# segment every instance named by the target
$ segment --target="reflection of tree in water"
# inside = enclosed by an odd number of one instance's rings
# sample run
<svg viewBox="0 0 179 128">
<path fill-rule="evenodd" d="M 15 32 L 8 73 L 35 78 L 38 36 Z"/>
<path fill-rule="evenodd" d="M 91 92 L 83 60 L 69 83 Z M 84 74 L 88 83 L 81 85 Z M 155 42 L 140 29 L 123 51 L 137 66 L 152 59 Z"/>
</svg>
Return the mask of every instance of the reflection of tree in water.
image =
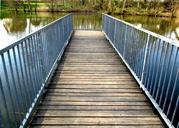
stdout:
<svg viewBox="0 0 179 128">
<path fill-rule="evenodd" d="M 3 25 L 7 32 L 9 33 L 24 32 L 26 28 L 27 24 L 27 22 L 26 18 L 20 17 L 14 17 L 10 18 L 7 18 L 3 19 Z"/>
<path fill-rule="evenodd" d="M 101 29 L 101 26 L 102 18 L 100 14 L 75 14 L 74 17 L 74 27 L 77 29 L 95 29 L 93 30 Z"/>
<path fill-rule="evenodd" d="M 2 19 L 3 21 L 3 25 L 7 32 L 10 33 L 25 32 L 26 28 L 31 26 L 27 26 L 29 25 L 33 25 L 37 27 L 42 25 L 43 26 L 59 18 L 65 14 L 61 14 L 57 13 L 59 14 L 53 13 L 54 14 L 48 13 L 50 14 L 46 13 L 37 14 L 31 13 L 19 13 L 17 14 L 7 14 L 3 15 Z M 30 19 L 30 24 L 28 24 L 28 20 L 26 19 Z"/>
<path fill-rule="evenodd" d="M 39 26 L 41 22 L 41 18 L 34 17 L 36 18 L 31 18 L 30 21 L 31 24 L 35 26 Z"/>
</svg>

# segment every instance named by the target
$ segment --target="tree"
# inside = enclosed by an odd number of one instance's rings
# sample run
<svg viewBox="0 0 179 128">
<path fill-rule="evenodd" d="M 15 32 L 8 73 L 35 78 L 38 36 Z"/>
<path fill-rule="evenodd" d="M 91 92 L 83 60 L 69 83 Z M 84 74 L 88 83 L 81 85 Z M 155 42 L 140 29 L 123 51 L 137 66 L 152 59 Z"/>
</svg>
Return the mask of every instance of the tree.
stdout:
<svg viewBox="0 0 179 128">
<path fill-rule="evenodd" d="M 166 9 L 171 10 L 172 10 L 172 7 L 174 3 L 174 0 L 165 0 L 164 3 Z"/>
<path fill-rule="evenodd" d="M 47 4 L 50 9 L 51 12 L 54 12 L 54 9 L 55 3 L 58 1 L 54 0 L 47 0 L 47 3 L 49 4 Z"/>
<path fill-rule="evenodd" d="M 81 4 L 84 5 L 85 5 L 85 0 L 81 0 Z"/>
<path fill-rule="evenodd" d="M 123 4 L 122 9 L 123 11 L 125 9 L 126 3 L 127 0 L 123 0 Z"/>
</svg>

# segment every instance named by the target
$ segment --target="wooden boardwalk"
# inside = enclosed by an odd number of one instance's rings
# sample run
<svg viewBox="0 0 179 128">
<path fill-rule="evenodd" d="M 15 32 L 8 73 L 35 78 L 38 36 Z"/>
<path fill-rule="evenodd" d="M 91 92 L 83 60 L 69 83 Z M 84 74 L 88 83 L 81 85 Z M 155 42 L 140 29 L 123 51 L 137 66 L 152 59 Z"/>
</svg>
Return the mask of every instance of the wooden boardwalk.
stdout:
<svg viewBox="0 0 179 128">
<path fill-rule="evenodd" d="M 143 93 L 117 54 L 105 38 L 102 32 L 98 31 L 76 31 L 73 36 L 71 42 L 67 48 L 63 57 L 60 63 L 48 88 L 48 90 L 31 122 L 30 127 L 49 127 L 72 128 L 111 128 L 111 127 L 118 128 L 134 128 L 132 127 L 141 128 L 155 128 L 164 127 L 164 126 L 160 119 Z"/>
</svg>

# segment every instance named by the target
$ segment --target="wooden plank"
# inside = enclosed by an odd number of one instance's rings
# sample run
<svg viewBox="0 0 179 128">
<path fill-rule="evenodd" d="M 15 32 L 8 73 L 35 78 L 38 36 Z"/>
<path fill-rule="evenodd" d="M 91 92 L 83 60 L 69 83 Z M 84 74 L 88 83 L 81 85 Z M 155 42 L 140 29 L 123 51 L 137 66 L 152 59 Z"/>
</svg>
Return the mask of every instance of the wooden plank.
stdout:
<svg viewBox="0 0 179 128">
<path fill-rule="evenodd" d="M 121 88 L 126 89 L 138 89 L 138 86 L 134 85 L 136 84 L 132 85 L 120 84 L 121 85 L 117 84 L 118 85 L 112 84 L 103 84 L 99 85 L 101 84 L 94 85 L 96 84 L 91 85 L 90 83 L 90 85 L 86 84 L 51 84 L 50 83 L 49 88 L 53 88 L 56 89 L 54 88 L 60 89 L 64 89 L 62 88 L 66 89 L 64 88 L 71 89 L 75 89 L 75 88 L 77 89 L 82 88 L 91 89 L 93 88 L 98 89 L 102 88 L 105 89 L 109 88 L 110 89 L 123 89 Z M 113 92 L 112 92 L 113 94 L 115 93 Z"/>
<path fill-rule="evenodd" d="M 103 70 L 105 71 L 101 70 L 97 70 L 99 71 L 97 72 L 94 70 L 64 70 L 60 71 L 56 71 L 56 74 L 95 74 L 93 75 L 98 74 L 117 74 L 115 75 L 122 74 L 128 74 L 128 71 L 123 71 L 117 70 L 119 71 L 112 70 L 114 71 L 108 70 Z"/>
<path fill-rule="evenodd" d="M 105 63 L 108 64 L 118 64 L 122 62 L 119 62 L 119 60 L 112 59 L 107 61 L 105 59 L 101 60 L 103 59 L 89 60 L 90 59 L 86 60 L 82 59 L 84 60 L 73 59 L 69 59 L 71 60 L 65 59 L 64 58 L 60 61 L 63 63 L 86 63 L 91 64 L 89 63 L 98 64 L 102 64 L 100 63 L 105 64 Z"/>
<path fill-rule="evenodd" d="M 78 127 L 83 128 L 112 128 L 110 127 L 115 128 L 166 128 L 163 126 L 159 125 L 155 125 L 151 124 L 153 125 L 140 125 L 126 126 L 122 125 L 124 126 L 98 126 L 100 125 L 92 126 L 81 126 L 83 125 L 77 126 L 68 126 L 70 125 L 66 126 L 52 125 L 33 125 L 33 128 L 60 128 L 58 127 L 63 128 L 80 128 Z"/>
<path fill-rule="evenodd" d="M 112 102 L 108 101 L 101 101 L 103 102 L 96 101 L 98 102 L 94 101 L 90 102 L 84 101 L 79 102 L 79 101 L 74 102 L 72 101 L 59 101 L 61 102 L 55 101 L 47 101 L 49 102 L 44 101 L 40 104 L 43 105 L 78 105 L 76 106 L 84 105 L 89 106 L 94 105 L 99 106 L 97 105 L 101 106 L 106 105 L 112 105 L 110 106 L 115 105 L 120 105 L 133 106 L 137 105 L 138 106 L 149 105 L 150 107 L 150 103 L 146 102 L 148 101 L 133 102 L 124 102 L 126 101 L 122 102 L 118 101 L 115 102 L 111 101 Z M 141 112 L 136 112 L 139 113 Z"/>
<path fill-rule="evenodd" d="M 131 110 L 127 111 L 98 111 L 98 113 L 95 111 L 82 111 L 84 110 L 80 111 L 69 111 L 71 110 L 67 111 L 59 110 L 60 111 L 52 110 L 46 110 L 40 109 L 35 116 L 38 117 L 157 117 L 157 116 L 152 110 L 140 111 Z"/>
<path fill-rule="evenodd" d="M 84 96 L 86 97 L 79 96 L 75 96 L 71 97 L 67 96 L 52 96 L 46 95 L 46 96 L 45 100 L 56 101 L 115 101 L 113 102 L 120 101 L 133 102 L 142 101 L 146 101 L 148 100 L 144 97 L 90 97 Z"/>
<path fill-rule="evenodd" d="M 122 81 L 123 80 L 117 81 L 104 81 L 106 80 L 102 81 L 104 80 L 98 80 L 97 82 L 96 78 L 93 82 L 92 80 L 90 81 L 85 80 L 81 79 L 81 81 L 79 80 L 80 79 L 71 81 L 67 80 L 61 80 L 57 79 L 59 80 L 53 81 L 52 80 L 51 84 L 85 84 L 92 85 L 93 84 L 98 85 L 102 84 L 100 85 L 106 84 L 110 85 L 111 84 L 116 84 L 114 85 L 121 84 L 125 84 L 130 85 L 131 84 L 135 84 L 135 82 L 133 81 L 124 81 L 126 80 Z"/>
<path fill-rule="evenodd" d="M 67 67 L 96 67 L 96 68 L 100 67 L 104 67 L 105 68 L 106 67 L 107 68 L 111 66 L 111 67 L 114 66 L 117 68 L 119 68 L 123 67 L 123 64 L 121 63 L 114 63 L 116 64 L 112 63 L 114 64 L 110 63 L 104 63 L 106 62 L 102 63 L 102 62 L 97 63 L 93 63 L 92 61 L 92 63 L 85 61 L 87 62 L 74 62 L 70 61 L 72 62 L 68 62 L 64 61 L 66 62 L 61 62 L 61 67 L 64 67 L 62 66 Z"/>
<path fill-rule="evenodd" d="M 54 79 L 53 78 L 52 83 L 55 82 L 53 83 L 58 82 L 56 83 L 60 82 L 64 83 L 62 82 L 67 82 L 68 83 L 69 82 L 69 83 L 74 82 L 74 83 L 77 82 L 82 82 L 80 83 L 87 82 L 85 83 L 94 82 L 92 83 L 98 82 L 96 83 L 100 82 L 104 82 L 105 85 L 105 82 L 109 82 L 109 85 L 111 81 L 112 82 L 115 84 L 115 83 L 118 84 L 127 83 L 131 84 L 129 83 L 135 84 L 137 83 L 133 80 L 135 79 L 91 79 L 87 78 L 75 79 L 70 79 L 71 80 L 69 81 L 69 79 L 63 79 L 64 78 L 60 79 L 56 78 L 58 79 Z"/>
<path fill-rule="evenodd" d="M 65 88 L 61 89 L 63 88 L 52 87 L 54 88 L 50 87 L 48 89 L 49 92 L 54 92 L 58 93 L 65 92 L 73 92 L 84 93 L 88 93 L 86 92 L 91 93 L 142 93 L 142 91 L 140 89 L 136 88 L 126 88 L 128 89 L 124 88 L 115 89 L 111 88 L 73 88 L 75 89 L 69 88 Z"/>
<path fill-rule="evenodd" d="M 120 78 L 118 79 L 122 78 L 121 79 L 128 77 L 126 78 L 130 78 L 133 79 L 131 75 L 127 73 L 125 75 L 124 73 L 116 75 L 117 74 L 108 74 L 110 73 L 106 74 L 99 74 L 95 73 L 97 74 L 63 74 L 57 75 L 57 74 L 53 76 L 56 77 L 60 77 L 58 76 L 63 77 L 83 77 L 87 78 L 85 77 L 90 78 L 105 78 L 103 79 L 108 78 Z"/>
<path fill-rule="evenodd" d="M 53 79 L 73 79 L 71 80 L 76 79 L 85 79 L 83 80 L 97 79 L 112 81 L 114 80 L 115 82 L 115 80 L 122 81 L 126 80 L 126 81 L 130 80 L 128 81 L 133 81 L 135 80 L 131 79 L 131 76 L 123 76 L 119 77 L 121 76 L 116 77 L 112 77 L 111 75 L 111 77 L 99 75 L 97 76 L 98 75 L 94 76 L 94 75 L 89 76 L 83 75 L 85 76 L 81 75 L 82 76 L 78 75 L 71 75 L 65 74 L 67 75 L 58 75 L 53 77 Z"/>
<path fill-rule="evenodd" d="M 48 96 L 70 96 L 68 97 L 73 96 L 80 96 L 85 97 L 83 96 L 92 97 L 102 97 L 106 96 L 111 97 L 135 97 L 133 96 L 138 97 L 143 97 L 143 94 L 135 93 L 79 93 L 67 92 L 63 93 L 65 92 L 61 93 L 57 93 L 51 92 L 52 93 L 48 92 Z"/>
<path fill-rule="evenodd" d="M 110 71 L 126 71 L 127 69 L 120 67 L 114 67 L 116 66 L 112 67 L 75 67 L 69 66 L 71 67 L 58 67 L 57 71 L 69 71 L 73 70 L 71 71 L 77 70 L 84 71 L 82 70 L 89 71 L 95 71 L 93 70 L 98 71 L 98 70 L 101 71 L 107 71 L 105 70 Z"/>
<path fill-rule="evenodd" d="M 154 108 L 151 108 L 151 107 L 147 105 L 145 106 L 140 106 L 142 105 L 138 106 L 137 105 L 133 106 L 109 106 L 111 105 L 104 106 L 106 105 L 101 106 L 97 106 L 93 105 L 89 106 L 83 105 L 85 106 L 80 105 L 82 106 L 71 105 L 67 106 L 69 105 L 62 106 L 64 105 L 53 105 L 45 106 L 43 105 L 38 107 L 40 108 L 38 109 L 43 110 L 41 109 L 46 110 L 62 110 L 66 111 L 67 110 L 73 110 L 80 111 L 84 110 L 89 111 L 109 111 L 107 110 L 116 111 L 127 111 L 132 110 L 139 111 L 143 112 L 142 111 L 152 110 Z"/>
<path fill-rule="evenodd" d="M 124 118 L 123 117 L 121 118 L 54 118 L 50 117 L 52 118 L 38 118 L 38 119 L 33 121 L 32 124 L 50 124 L 67 125 L 74 125 L 78 124 L 89 125 L 94 125 L 92 124 L 98 125 L 96 124 L 101 125 L 111 125 L 109 126 L 118 125 L 131 125 L 150 124 L 155 125 L 153 124 L 158 124 L 162 125 L 162 124 L 159 118 L 157 117 L 156 119 L 155 117 L 149 118 L 151 117 L 141 118 L 137 117 L 131 118 L 126 118 L 128 117 Z"/>
</svg>

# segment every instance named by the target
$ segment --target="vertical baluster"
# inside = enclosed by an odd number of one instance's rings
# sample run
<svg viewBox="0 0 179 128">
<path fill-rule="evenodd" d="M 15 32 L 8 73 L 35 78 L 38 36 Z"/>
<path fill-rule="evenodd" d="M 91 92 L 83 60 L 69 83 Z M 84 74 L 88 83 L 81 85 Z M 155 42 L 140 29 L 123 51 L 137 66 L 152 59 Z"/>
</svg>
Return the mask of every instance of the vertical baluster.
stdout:
<svg viewBox="0 0 179 128">
<path fill-rule="evenodd" d="M 26 50 L 25 49 L 24 42 L 22 42 L 21 46 L 22 56 L 23 60 L 22 58 L 23 62 L 22 61 L 24 69 L 25 74 L 24 72 L 26 78 L 27 84 L 26 82 L 27 86 L 26 85 L 27 89 L 27 93 L 31 94 L 30 95 L 29 100 L 30 98 L 29 103 L 29 107 L 30 107 L 33 100 L 34 95 L 33 90 L 31 87 L 31 83 L 30 83 L 32 80 L 30 78 L 28 70 L 28 66 L 26 58 L 28 56 L 26 52 L 25 53 Z"/>
<path fill-rule="evenodd" d="M 12 123 L 10 116 L 10 112 L 8 108 L 9 108 L 8 103 L 7 105 L 7 100 L 6 100 L 4 91 L 3 86 L 1 80 L 1 76 L 0 79 L 0 102 L 1 100 L 0 107 L 0 113 L 2 117 L 1 116 L 2 123 L 2 127 L 7 128 L 5 127 L 9 128 L 11 124 L 11 128 L 12 126 L 11 121 Z M 1 122 L 0 125 L 1 127 Z"/>
<path fill-rule="evenodd" d="M 141 84 L 143 81 L 143 77 L 144 73 L 145 65 L 147 59 L 148 49 L 148 42 L 147 44 L 148 40 L 148 34 L 144 33 L 145 32 L 140 31 L 139 35 L 141 32 L 142 36 L 142 39 L 140 39 L 140 44 L 141 48 L 139 49 L 142 49 L 140 53 L 141 54 L 139 60 L 140 60 L 141 57 L 142 59 L 143 60 L 138 62 L 140 62 L 139 75 L 140 73 L 139 77 L 140 75 Z"/>
<path fill-rule="evenodd" d="M 51 50 L 53 46 L 53 42 L 52 41 L 50 47 L 48 43 L 49 42 L 51 41 L 51 36 L 46 36 L 49 34 L 48 33 L 44 31 L 45 33 L 46 34 L 47 34 L 45 37 L 45 47 L 46 45 L 44 52 L 47 51 L 45 55 L 46 55 L 45 58 L 45 65 L 46 69 L 45 80 L 47 80 L 47 76 L 49 72 L 49 66 L 51 65 L 52 61 L 51 62 L 52 59 L 51 54 Z M 48 29 L 48 32 L 50 32 L 50 29 Z"/>
<path fill-rule="evenodd" d="M 16 73 L 17 75 L 17 79 L 19 87 L 20 95 L 22 97 L 23 101 L 21 101 L 21 105 L 23 106 L 23 111 L 25 114 L 28 108 L 27 103 L 28 105 L 27 100 L 29 99 L 27 99 L 25 90 L 22 83 L 21 82 L 20 75 L 20 71 L 21 69 L 17 67 L 20 67 L 21 66 L 20 63 L 17 63 L 17 54 L 19 54 L 15 52 L 15 48 L 11 49 L 13 50 L 13 55 L 15 66 Z M 18 48 L 17 46 L 16 48 Z"/>
<path fill-rule="evenodd" d="M 137 59 L 135 59 L 136 63 L 136 73 L 139 79 L 140 79 L 141 75 L 140 77 L 140 70 L 141 66 L 140 68 L 140 63 L 142 60 L 143 59 L 141 55 L 141 49 L 140 38 L 141 38 L 139 34 L 140 34 L 140 32 L 138 29 L 136 32 L 136 41 L 137 45 L 136 49 L 137 53 L 135 58 Z M 142 34 L 142 36 L 143 36 L 143 35 Z M 139 60 L 139 58 L 140 58 L 140 59 Z"/>
<path fill-rule="evenodd" d="M 139 30 L 137 29 L 135 30 L 134 28 L 135 32 L 135 38 L 136 36 L 135 40 L 135 44 L 136 46 L 134 50 L 135 50 L 134 60 L 135 58 L 134 69 L 136 70 L 134 70 L 136 73 L 136 75 L 139 79 L 139 72 L 138 74 L 139 65 L 138 56 L 140 55 L 139 44 L 140 46 L 139 41 L 139 35 L 138 34 Z"/>
<path fill-rule="evenodd" d="M 17 109 L 16 114 L 18 118 L 17 119 L 17 120 L 21 120 L 22 118 L 21 113 L 21 109 L 20 100 L 18 96 L 17 85 L 17 83 L 16 83 L 14 75 L 15 75 L 14 72 L 14 70 L 12 66 L 12 61 L 10 56 L 10 52 L 9 54 L 10 50 L 8 50 L 7 53 L 8 58 L 7 58 L 9 62 L 9 64 L 11 75 L 13 85 L 14 89 L 13 87 L 15 102 L 14 100 L 15 104 L 16 105 L 12 107 L 15 107 L 16 106 Z"/>
<path fill-rule="evenodd" d="M 136 63 L 135 59 L 136 53 L 136 45 L 137 47 L 136 38 L 136 30 L 133 28 L 132 27 L 131 33 L 131 37 L 132 41 L 131 42 L 131 59 L 132 59 L 131 63 L 132 69 L 135 73 L 136 77 L 137 76 L 135 68 L 136 68 Z"/>
<path fill-rule="evenodd" d="M 164 81 L 163 79 L 163 84 L 159 84 L 159 86 L 157 90 L 156 97 L 155 95 L 155 100 L 158 100 L 159 93 L 160 91 L 161 85 L 165 85 L 167 77 L 167 73 L 169 72 L 167 72 L 169 69 L 170 64 L 171 60 L 171 56 L 173 51 L 173 47 L 172 45 L 172 49 L 170 53 L 169 52 L 170 56 L 169 54 L 169 60 L 166 65 L 168 65 L 165 67 L 168 67 L 164 70 L 166 70 L 165 72 Z M 164 86 L 162 86 L 162 89 L 161 94 L 163 94 L 164 88 Z"/>
<path fill-rule="evenodd" d="M 1 55 L 2 62 L 2 66 L 4 70 L 4 73 L 5 77 L 4 75 L 5 78 L 8 91 L 9 92 L 10 102 L 11 105 L 10 106 L 8 105 L 10 107 L 9 111 L 13 110 L 12 111 L 13 115 L 12 119 L 13 117 L 13 124 L 16 128 L 18 125 L 17 124 L 17 120 L 16 113 L 15 104 L 16 104 L 13 98 L 14 98 L 12 92 L 11 88 L 10 85 L 11 87 L 9 80 L 9 78 L 6 65 L 5 63 L 6 63 L 4 56 L 4 54 Z"/>
<path fill-rule="evenodd" d="M 30 84 L 32 89 L 33 95 L 33 99 L 32 100 L 33 102 L 36 95 L 36 90 L 34 86 L 35 86 L 35 81 L 33 77 L 32 65 L 31 62 L 32 64 L 31 55 L 31 51 L 29 46 L 28 46 L 30 42 L 30 39 L 26 39 L 24 43 L 25 49 L 26 58 L 27 66 L 29 76 Z"/>
<path fill-rule="evenodd" d="M 147 79 L 146 86 L 148 91 L 150 92 L 150 82 L 152 74 L 152 70 L 153 68 L 151 62 L 153 62 L 155 49 L 156 42 L 155 40 L 153 45 L 152 43 L 154 42 L 151 42 L 151 50 L 149 58 L 150 58 L 149 63 L 149 67 Z M 152 39 L 155 39 L 153 36 Z"/>
<path fill-rule="evenodd" d="M 35 65 L 34 60 L 35 56 L 34 58 L 33 48 L 31 44 L 32 42 L 32 35 L 28 40 L 27 45 L 26 43 L 27 47 L 26 48 L 28 49 L 29 53 L 29 57 L 28 61 L 30 74 L 31 74 L 31 79 L 33 80 L 32 84 L 33 82 L 32 86 L 35 94 L 34 97 L 37 95 L 38 91 L 38 90 L 37 84 L 38 86 L 37 77 L 36 75 L 38 74 L 33 70 L 36 68 L 36 63 Z"/>
<path fill-rule="evenodd" d="M 27 95 L 26 101 L 27 105 L 27 110 L 31 102 L 31 99 L 30 101 L 31 98 L 31 93 L 28 93 L 28 81 L 26 76 L 25 78 L 26 75 L 25 68 L 23 68 L 24 63 L 23 58 L 24 57 L 21 57 L 23 53 L 20 53 L 20 47 L 21 46 L 17 45 L 18 59 L 19 60 L 20 72 L 22 79 L 22 86 L 24 87 L 24 91 L 25 95 Z M 22 51 L 22 46 L 21 49 Z"/>
<path fill-rule="evenodd" d="M 159 64 L 160 62 L 159 66 L 161 67 L 160 77 L 159 76 L 159 81 L 158 85 L 153 84 L 155 85 L 154 86 L 159 86 L 161 84 L 164 70 L 166 69 L 164 69 L 165 65 L 165 59 L 167 54 L 168 48 L 168 44 L 165 44 L 164 42 L 165 47 L 164 48 L 164 53 L 162 53 L 161 54 L 160 58 L 161 56 L 160 60 Z M 154 96 L 154 92 L 155 90 L 153 90 L 152 95 L 153 96 Z M 160 69 L 159 67 L 156 69 Z M 157 87 L 153 88 L 155 89 Z M 163 54 L 163 56 L 161 55 Z M 160 65 L 161 63 L 161 66 Z"/>
<path fill-rule="evenodd" d="M 170 111 L 173 100 L 175 92 L 177 88 L 178 81 L 179 73 L 179 69 L 178 69 L 175 80 L 174 86 L 172 92 L 171 97 L 169 97 L 169 102 L 170 100 L 167 112 L 167 117 L 170 113 Z M 179 86 L 178 85 L 178 87 L 179 87 Z M 167 96 L 166 95 L 166 97 L 167 97 Z M 166 103 L 165 104 L 166 106 Z M 165 106 L 164 107 L 165 109 Z"/>
<path fill-rule="evenodd" d="M 122 27 L 119 31 L 119 27 L 120 25 L 118 21 L 116 21 L 116 34 L 115 38 L 116 38 L 115 42 L 115 46 L 116 48 L 119 52 L 121 55 L 121 50 L 122 52 L 121 47 L 119 49 L 118 45 L 121 45 L 121 40 L 118 39 L 121 39 L 121 35 L 123 30 L 122 31 Z"/>
<path fill-rule="evenodd" d="M 41 36 L 41 32 L 40 30 L 37 34 L 36 41 L 34 42 L 35 44 L 34 43 L 35 47 L 35 48 L 37 52 L 37 58 L 39 65 L 38 63 L 39 66 L 38 67 L 40 78 L 39 77 L 40 81 L 40 86 L 41 88 L 43 81 L 44 83 L 43 78 L 44 80 L 43 73 L 42 58 L 42 54 L 41 49 L 42 49 L 41 45 L 42 41 L 41 38 L 42 40 Z"/>
<path fill-rule="evenodd" d="M 172 117 L 171 122 L 174 123 L 174 120 L 177 113 L 176 113 L 179 107 L 179 97 L 178 95 L 176 103 Z M 177 128 L 178 128 L 178 127 L 177 126 Z"/>
<path fill-rule="evenodd" d="M 151 42 L 149 42 L 147 52 L 146 58 L 146 62 L 144 64 L 143 62 L 144 69 L 143 76 L 143 80 L 142 81 L 146 89 L 148 89 L 147 83 L 149 74 L 150 69 L 149 71 L 150 67 L 150 63 L 151 57 L 150 58 L 151 54 L 152 48 Z"/>
<path fill-rule="evenodd" d="M 152 74 L 151 87 L 153 84 L 153 88 L 150 90 L 154 89 L 153 90 L 151 94 L 153 97 L 154 95 L 154 94 L 156 86 L 159 86 L 155 84 L 155 80 L 157 77 L 160 67 L 159 66 L 161 61 L 157 61 L 161 59 L 160 55 L 159 54 L 160 43 L 161 40 L 157 41 L 159 40 L 157 38 L 156 47 L 155 53 L 154 64 L 154 70 Z M 159 59 L 158 56 L 158 54 L 159 55 Z"/>
<path fill-rule="evenodd" d="M 44 76 L 43 63 L 43 56 L 42 58 L 43 54 L 42 50 L 43 52 L 42 38 L 42 32 L 41 30 L 38 34 L 38 41 L 36 47 L 38 51 L 38 54 L 39 58 L 38 56 L 39 64 L 40 71 L 41 77 L 41 86 L 44 82 Z"/>
<path fill-rule="evenodd" d="M 121 35 L 116 37 L 118 37 L 117 40 L 118 44 L 117 42 L 116 46 L 122 56 L 123 53 L 123 51 L 124 45 L 123 38 L 122 38 L 124 34 L 124 28 L 125 26 L 119 22 L 117 22 L 118 26 L 117 32 Z M 119 47 L 120 46 L 122 47 Z"/>
<path fill-rule="evenodd" d="M 117 29 L 117 21 L 113 21 L 115 22 L 114 27 L 115 25 L 114 30 L 114 42 L 113 43 L 115 47 L 116 45 L 115 46 L 116 43 L 116 37 L 117 31 L 116 33 Z"/>
<path fill-rule="evenodd" d="M 135 65 L 133 51 L 134 53 L 135 45 L 136 47 L 135 40 L 135 36 L 134 29 L 131 27 L 130 26 L 131 31 L 130 29 L 130 38 L 129 41 L 130 39 L 129 44 L 130 51 L 129 49 L 129 54 L 128 54 L 130 58 L 129 60 L 129 64 L 132 70 L 135 72 L 134 70 Z M 136 74 L 137 73 L 135 73 L 135 74 Z"/>
<path fill-rule="evenodd" d="M 168 97 L 167 98 L 168 95 L 169 87 L 171 83 L 172 79 L 172 76 L 174 71 L 174 67 L 176 63 L 177 59 L 178 51 L 177 49 L 175 56 L 174 54 L 174 58 L 175 58 L 173 63 L 171 67 L 172 67 L 171 70 L 168 84 L 167 85 L 167 89 L 166 93 L 167 95 L 164 94 L 164 87 L 163 85 L 162 91 L 159 102 L 159 104 L 162 108 L 163 110 L 166 108 L 164 108 L 166 105 L 166 101 Z M 165 96 L 164 104 L 162 106 L 162 103 L 163 93 Z"/>
<path fill-rule="evenodd" d="M 46 76 L 46 58 L 48 58 L 48 57 L 46 54 L 47 51 L 46 48 L 45 33 L 45 30 L 41 30 L 40 33 L 41 39 L 39 40 L 41 40 L 40 42 L 41 46 L 40 44 L 41 55 L 40 53 L 41 57 L 41 66 L 43 73 L 42 72 L 43 76 L 43 84 L 45 82 Z"/>
<path fill-rule="evenodd" d="M 38 92 L 41 86 L 41 79 L 42 79 L 40 74 L 40 70 L 41 70 L 39 61 L 39 59 L 40 61 L 37 47 L 38 41 L 37 43 L 37 38 L 38 32 L 36 35 L 35 33 L 32 43 L 33 53 L 34 63 L 36 63 L 35 73 L 37 73 L 37 80 L 38 86 L 37 84 L 38 88 Z"/>
<path fill-rule="evenodd" d="M 120 29 L 121 29 L 121 39 L 120 38 L 117 39 L 121 42 L 118 44 L 118 49 L 121 49 L 120 54 L 122 55 L 122 57 L 125 57 L 123 56 L 124 50 L 125 47 L 124 47 L 125 42 L 124 41 L 125 38 L 122 38 L 122 37 L 125 37 L 125 28 L 127 27 L 124 24 L 118 22 L 120 26 L 119 26 L 118 32 L 120 32 Z M 121 45 L 121 47 L 119 47 Z M 120 28 L 120 27 L 122 27 Z"/>
<path fill-rule="evenodd" d="M 152 49 L 150 59 L 151 57 L 150 62 L 150 66 L 148 79 L 147 84 L 147 88 L 150 93 L 153 93 L 151 92 L 152 88 L 151 82 L 153 81 L 151 81 L 153 69 L 152 65 L 153 67 L 154 58 L 155 54 L 154 56 L 156 46 L 156 42 L 157 43 L 155 39 L 156 39 L 156 38 L 152 36 L 152 41 L 153 41 L 155 42 L 151 42 L 152 46 Z"/>
<path fill-rule="evenodd" d="M 125 26 L 124 37 L 124 41 L 123 46 L 124 44 L 123 48 L 124 46 L 122 56 L 125 60 L 126 45 L 126 41 L 127 35 L 127 30 L 128 28 L 126 24 Z"/>
</svg>

